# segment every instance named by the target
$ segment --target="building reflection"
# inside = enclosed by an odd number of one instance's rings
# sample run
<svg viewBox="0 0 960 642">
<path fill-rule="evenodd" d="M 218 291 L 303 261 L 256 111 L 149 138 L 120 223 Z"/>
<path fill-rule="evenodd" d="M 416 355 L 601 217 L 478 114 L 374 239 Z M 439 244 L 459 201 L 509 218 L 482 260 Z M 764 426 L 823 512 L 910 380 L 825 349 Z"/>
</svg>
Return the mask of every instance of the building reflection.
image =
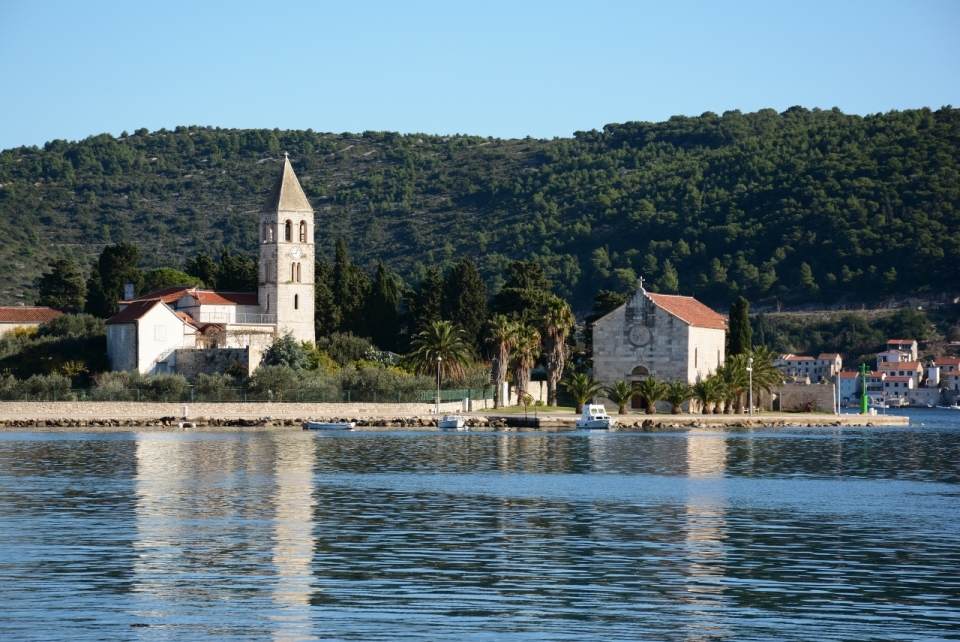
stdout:
<svg viewBox="0 0 960 642">
<path fill-rule="evenodd" d="M 311 435 L 288 436 L 277 444 L 275 477 L 276 489 L 274 495 L 274 519 L 272 540 L 273 563 L 277 577 L 272 598 L 278 609 L 270 618 L 278 625 L 273 636 L 276 640 L 297 640 L 311 638 L 310 604 L 314 580 L 312 569 L 314 546 L 314 512 L 316 505 L 314 494 L 314 468 L 316 448 Z M 303 437 L 310 441 L 304 444 Z"/>
<path fill-rule="evenodd" d="M 688 492 L 684 510 L 684 539 L 687 564 L 685 574 L 686 598 L 690 603 L 692 617 L 688 625 L 694 638 L 705 636 L 724 636 L 733 633 L 727 629 L 723 612 L 727 555 L 724 480 L 727 456 L 727 434 L 694 429 L 687 434 L 687 464 Z"/>
</svg>

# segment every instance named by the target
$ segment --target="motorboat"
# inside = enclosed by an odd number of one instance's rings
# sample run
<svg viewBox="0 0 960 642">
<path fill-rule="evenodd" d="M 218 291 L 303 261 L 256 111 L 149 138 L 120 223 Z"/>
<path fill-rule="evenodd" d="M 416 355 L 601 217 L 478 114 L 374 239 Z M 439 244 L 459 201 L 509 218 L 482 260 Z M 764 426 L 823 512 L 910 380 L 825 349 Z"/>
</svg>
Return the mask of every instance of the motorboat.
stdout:
<svg viewBox="0 0 960 642">
<path fill-rule="evenodd" d="M 178 422 L 178 429 L 192 429 L 196 428 L 196 423 L 188 421 L 182 421 Z"/>
<path fill-rule="evenodd" d="M 956 410 L 960 410 L 960 405 L 957 404 L 953 404 L 948 407 L 951 409 Z"/>
<path fill-rule="evenodd" d="M 438 422 L 438 428 L 442 430 L 466 430 L 466 422 L 464 417 L 460 415 L 443 415 L 441 419 Z"/>
<path fill-rule="evenodd" d="M 603 405 L 595 405 L 591 404 L 584 406 L 581 418 L 576 423 L 576 429 L 609 429 L 615 425 L 616 419 L 610 417 L 607 413 Z"/>
<path fill-rule="evenodd" d="M 352 430 L 356 424 L 355 422 L 327 422 L 311 421 L 309 420 L 303 423 L 303 430 L 313 430 L 338 431 Z"/>
</svg>

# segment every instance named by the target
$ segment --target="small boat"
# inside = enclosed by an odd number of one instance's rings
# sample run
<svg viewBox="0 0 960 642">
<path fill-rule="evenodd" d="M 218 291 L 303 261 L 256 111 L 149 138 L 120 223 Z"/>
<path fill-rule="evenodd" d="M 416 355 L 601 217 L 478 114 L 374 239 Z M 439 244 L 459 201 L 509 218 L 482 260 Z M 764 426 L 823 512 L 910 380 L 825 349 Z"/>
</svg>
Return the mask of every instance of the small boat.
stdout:
<svg viewBox="0 0 960 642">
<path fill-rule="evenodd" d="M 191 429 L 196 428 L 196 423 L 194 422 L 184 421 L 180 421 L 178 424 L 178 428 L 183 429 Z"/>
<path fill-rule="evenodd" d="M 356 426 L 355 422 L 321 422 L 307 420 L 303 425 L 303 430 L 325 430 L 329 431 L 338 430 L 344 431 L 347 430 L 351 430 Z"/>
<path fill-rule="evenodd" d="M 576 428 L 581 429 L 609 429 L 615 425 L 616 419 L 609 417 L 603 405 L 584 405 L 581 418 L 576 423 Z"/>
<path fill-rule="evenodd" d="M 460 415 L 444 415 L 438 422 L 438 428 L 442 430 L 465 430 L 466 424 L 464 417 Z"/>
<path fill-rule="evenodd" d="M 956 410 L 960 410 L 960 405 L 957 404 L 953 404 L 948 407 L 951 409 Z"/>
</svg>

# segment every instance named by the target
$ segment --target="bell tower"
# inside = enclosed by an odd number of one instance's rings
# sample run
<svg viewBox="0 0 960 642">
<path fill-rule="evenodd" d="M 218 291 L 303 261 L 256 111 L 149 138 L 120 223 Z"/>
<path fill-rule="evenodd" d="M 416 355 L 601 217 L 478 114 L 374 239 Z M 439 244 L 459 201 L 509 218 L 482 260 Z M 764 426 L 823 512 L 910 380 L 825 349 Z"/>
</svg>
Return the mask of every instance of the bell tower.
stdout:
<svg viewBox="0 0 960 642">
<path fill-rule="evenodd" d="M 315 341 L 314 310 L 314 223 L 313 212 L 285 152 L 282 171 L 259 213 L 259 255 L 258 302 L 266 323 L 275 323 L 279 334 L 291 333 L 299 341 Z"/>
</svg>

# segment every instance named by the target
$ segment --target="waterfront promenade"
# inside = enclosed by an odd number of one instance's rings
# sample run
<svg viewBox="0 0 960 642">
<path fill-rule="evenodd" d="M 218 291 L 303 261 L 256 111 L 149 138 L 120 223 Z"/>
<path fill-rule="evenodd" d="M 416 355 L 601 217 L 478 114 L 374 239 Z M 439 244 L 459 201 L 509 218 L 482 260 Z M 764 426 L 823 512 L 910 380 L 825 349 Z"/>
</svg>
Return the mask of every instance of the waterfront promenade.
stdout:
<svg viewBox="0 0 960 642">
<path fill-rule="evenodd" d="M 359 428 L 403 429 L 436 427 L 435 405 L 422 403 L 396 404 L 355 403 L 327 404 L 296 403 L 186 403 L 187 419 L 202 427 L 251 427 L 298 428 L 304 419 L 347 419 L 357 422 Z M 52 428 L 157 426 L 184 417 L 184 403 L 116 402 L 2 402 L 0 406 L 0 429 L 35 427 Z M 660 414 L 654 415 L 633 413 L 617 416 L 619 428 L 625 430 L 659 430 L 708 427 L 863 426 L 884 426 L 909 425 L 910 419 L 904 416 L 809 413 L 758 413 L 752 417 L 745 415 Z M 573 429 L 577 417 L 571 412 L 538 413 L 532 409 L 526 413 L 501 413 L 490 408 L 464 413 L 471 428 L 511 428 Z M 440 413 L 460 412 L 461 403 L 440 404 Z"/>
</svg>

